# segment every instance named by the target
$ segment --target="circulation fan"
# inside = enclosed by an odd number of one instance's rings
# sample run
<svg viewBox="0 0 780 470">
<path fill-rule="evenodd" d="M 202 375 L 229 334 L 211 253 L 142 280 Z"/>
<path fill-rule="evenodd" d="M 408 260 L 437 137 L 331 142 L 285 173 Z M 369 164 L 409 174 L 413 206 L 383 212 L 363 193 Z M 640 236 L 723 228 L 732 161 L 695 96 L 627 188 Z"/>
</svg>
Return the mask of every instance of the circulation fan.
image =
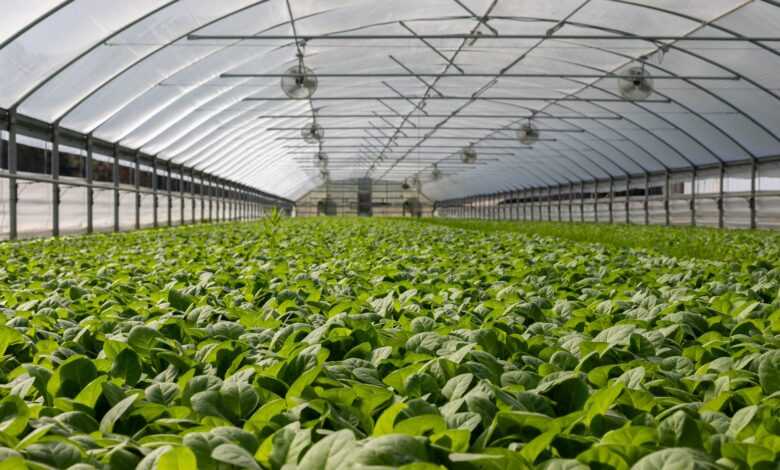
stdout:
<svg viewBox="0 0 780 470">
<path fill-rule="evenodd" d="M 437 165 L 438 164 L 433 164 L 433 168 L 431 174 L 431 176 L 433 181 L 437 181 L 441 179 L 442 175 L 442 174 Z"/>
<path fill-rule="evenodd" d="M 411 189 L 411 185 L 409 184 L 408 179 L 405 179 L 402 184 L 401 186 L 402 190 L 406 191 L 410 189 Z"/>
<path fill-rule="evenodd" d="M 329 170 L 325 168 L 320 170 L 320 176 L 323 180 L 328 181 L 330 176 Z"/>
<path fill-rule="evenodd" d="M 327 154 L 322 152 L 318 152 L 315 156 L 315 164 L 318 168 L 322 169 L 326 169 L 327 168 L 328 158 Z"/>
<path fill-rule="evenodd" d="M 624 72 L 618 81 L 618 86 L 620 93 L 625 99 L 635 101 L 645 100 L 653 94 L 654 89 L 653 85 L 654 83 L 650 74 L 645 70 L 644 66 L 633 66 Z"/>
<path fill-rule="evenodd" d="M 324 130 L 316 121 L 312 121 L 312 122 L 305 126 L 301 129 L 301 133 L 302 137 L 306 143 L 313 144 L 317 143 L 324 139 Z"/>
<path fill-rule="evenodd" d="M 532 145 L 538 142 L 540 137 L 540 132 L 530 121 L 519 128 L 517 132 L 517 135 L 520 142 L 525 145 Z"/>
<path fill-rule="evenodd" d="M 318 80 L 312 69 L 305 66 L 303 59 L 303 55 L 300 51 L 297 56 L 298 64 L 293 66 L 287 70 L 285 74 L 281 79 L 281 87 L 286 96 L 293 99 L 307 99 L 313 96 L 318 87 Z"/>
<path fill-rule="evenodd" d="M 465 164 L 472 164 L 476 162 L 478 158 L 478 154 L 472 143 L 470 145 L 461 150 L 461 161 Z"/>
</svg>

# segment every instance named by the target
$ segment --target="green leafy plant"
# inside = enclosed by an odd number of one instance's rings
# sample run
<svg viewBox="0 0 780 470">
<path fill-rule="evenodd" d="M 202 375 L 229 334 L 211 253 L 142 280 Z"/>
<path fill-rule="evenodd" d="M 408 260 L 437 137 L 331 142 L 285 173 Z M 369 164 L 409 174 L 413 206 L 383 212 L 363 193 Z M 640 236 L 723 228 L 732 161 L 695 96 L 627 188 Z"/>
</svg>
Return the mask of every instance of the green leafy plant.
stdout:
<svg viewBox="0 0 780 470">
<path fill-rule="evenodd" d="M 780 456 L 780 278 L 775 247 L 754 233 L 706 232 L 620 227 L 621 244 L 526 233 L 511 226 L 477 227 L 472 222 L 446 225 L 373 219 L 291 219 L 273 215 L 259 222 L 199 226 L 0 245 L 0 469 L 181 469 L 456 469 L 775 469 Z M 725 261 L 671 255 L 662 248 L 675 238 L 724 241 Z"/>
</svg>

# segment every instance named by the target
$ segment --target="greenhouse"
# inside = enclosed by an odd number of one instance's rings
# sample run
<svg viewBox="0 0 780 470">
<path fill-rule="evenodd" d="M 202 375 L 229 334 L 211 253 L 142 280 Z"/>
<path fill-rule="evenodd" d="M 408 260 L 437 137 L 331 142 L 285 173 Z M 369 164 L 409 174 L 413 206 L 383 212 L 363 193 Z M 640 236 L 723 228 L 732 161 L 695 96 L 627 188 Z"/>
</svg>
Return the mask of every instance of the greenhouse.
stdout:
<svg viewBox="0 0 780 470">
<path fill-rule="evenodd" d="M 0 14 L 0 470 L 220 469 L 305 470 L 779 470 L 780 455 L 780 2 L 773 0 L 26 0 L 3 0 Z"/>
</svg>

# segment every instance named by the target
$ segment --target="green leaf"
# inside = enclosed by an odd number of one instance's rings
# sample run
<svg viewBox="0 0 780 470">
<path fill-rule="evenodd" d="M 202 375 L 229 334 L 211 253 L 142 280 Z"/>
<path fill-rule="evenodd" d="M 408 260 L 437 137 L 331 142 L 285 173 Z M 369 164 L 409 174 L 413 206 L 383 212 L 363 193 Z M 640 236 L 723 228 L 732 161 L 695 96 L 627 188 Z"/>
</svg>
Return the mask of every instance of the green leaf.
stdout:
<svg viewBox="0 0 780 470">
<path fill-rule="evenodd" d="M 195 298 L 189 295 L 183 293 L 175 289 L 170 289 L 168 292 L 168 301 L 171 306 L 175 309 L 181 311 L 186 311 L 189 307 L 195 303 Z"/>
<path fill-rule="evenodd" d="M 111 372 L 112 376 L 124 379 L 126 384 L 130 386 L 134 386 L 140 378 L 142 373 L 142 367 L 140 359 L 135 351 L 131 349 L 125 349 L 117 354 Z"/>
<path fill-rule="evenodd" d="M 761 386 L 765 395 L 770 395 L 776 392 L 780 391 L 780 350 L 776 350 L 767 353 L 762 356 L 758 369 L 759 379 Z"/>
<path fill-rule="evenodd" d="M 24 401 L 15 396 L 8 396 L 0 401 L 0 432 L 4 433 L 10 436 L 18 436 L 26 427 L 30 416 L 30 412 Z"/>
<path fill-rule="evenodd" d="M 16 330 L 0 324 L 0 358 L 4 355 L 8 347 L 14 344 L 22 343 L 24 340 L 24 336 Z"/>
<path fill-rule="evenodd" d="M 692 449 L 684 448 L 670 448 L 657 451 L 644 457 L 631 467 L 631 470 L 656 470 L 660 469 L 667 470 L 715 470 L 719 468 L 706 453 Z"/>
<path fill-rule="evenodd" d="M 101 420 L 99 429 L 103 434 L 112 433 L 116 423 L 132 406 L 138 397 L 134 393 L 119 402 L 106 413 Z"/>
<path fill-rule="evenodd" d="M 128 336 L 128 345 L 139 354 L 143 356 L 148 356 L 151 350 L 156 344 L 161 337 L 160 333 L 158 331 L 148 327 L 139 325 L 132 328 Z"/>
<path fill-rule="evenodd" d="M 405 434 L 413 436 L 419 436 L 437 433 L 446 430 L 447 426 L 444 418 L 438 415 L 427 414 L 412 417 L 401 421 L 395 425 L 393 431 L 394 433 Z"/>
<path fill-rule="evenodd" d="M 193 452 L 188 447 L 173 447 L 173 448 L 161 455 L 157 461 L 156 466 L 157 470 L 189 470 L 197 468 L 197 461 Z"/>
<path fill-rule="evenodd" d="M 213 459 L 226 464 L 237 466 L 241 468 L 255 470 L 261 470 L 261 468 L 253 456 L 239 445 L 229 444 L 223 444 L 214 449 L 211 455 Z"/>
<path fill-rule="evenodd" d="M 353 433 L 348 430 L 340 430 L 329 435 L 323 438 L 307 450 L 297 466 L 301 469 L 314 470 L 338 470 L 345 467 L 348 463 L 352 461 L 350 458 L 357 447 Z"/>
<path fill-rule="evenodd" d="M 234 420 L 240 420 L 246 418 L 254 411 L 258 404 L 259 400 L 258 394 L 250 384 L 243 382 L 225 382 L 221 387 L 219 392 L 221 403 L 227 411 L 229 411 Z"/>
</svg>

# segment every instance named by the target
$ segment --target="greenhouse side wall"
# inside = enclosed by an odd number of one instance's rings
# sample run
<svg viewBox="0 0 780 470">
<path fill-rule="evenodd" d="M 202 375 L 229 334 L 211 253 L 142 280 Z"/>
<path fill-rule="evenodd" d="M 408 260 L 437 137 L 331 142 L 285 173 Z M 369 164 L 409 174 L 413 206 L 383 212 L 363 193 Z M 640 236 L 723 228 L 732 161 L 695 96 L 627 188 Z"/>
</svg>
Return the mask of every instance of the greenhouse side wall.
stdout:
<svg viewBox="0 0 780 470">
<path fill-rule="evenodd" d="M 583 222 L 655 225 L 699 226 L 729 228 L 747 228 L 780 229 L 780 159 L 767 159 L 762 161 L 724 166 L 598 181 L 580 182 L 540 188 L 529 188 L 486 194 L 481 194 L 439 202 L 435 212 L 437 217 L 494 220 Z"/>
<path fill-rule="evenodd" d="M 83 145 L 66 144 L 40 138 L 35 132 L 25 134 L 0 131 L 0 240 L 99 232 L 121 231 L 192 223 L 250 219 L 260 217 L 271 207 L 292 208 L 292 202 L 272 200 L 249 188 L 153 158 L 141 158 L 139 154 L 120 156 L 115 145 L 113 155 L 94 145 L 89 138 L 82 140 Z"/>
</svg>

